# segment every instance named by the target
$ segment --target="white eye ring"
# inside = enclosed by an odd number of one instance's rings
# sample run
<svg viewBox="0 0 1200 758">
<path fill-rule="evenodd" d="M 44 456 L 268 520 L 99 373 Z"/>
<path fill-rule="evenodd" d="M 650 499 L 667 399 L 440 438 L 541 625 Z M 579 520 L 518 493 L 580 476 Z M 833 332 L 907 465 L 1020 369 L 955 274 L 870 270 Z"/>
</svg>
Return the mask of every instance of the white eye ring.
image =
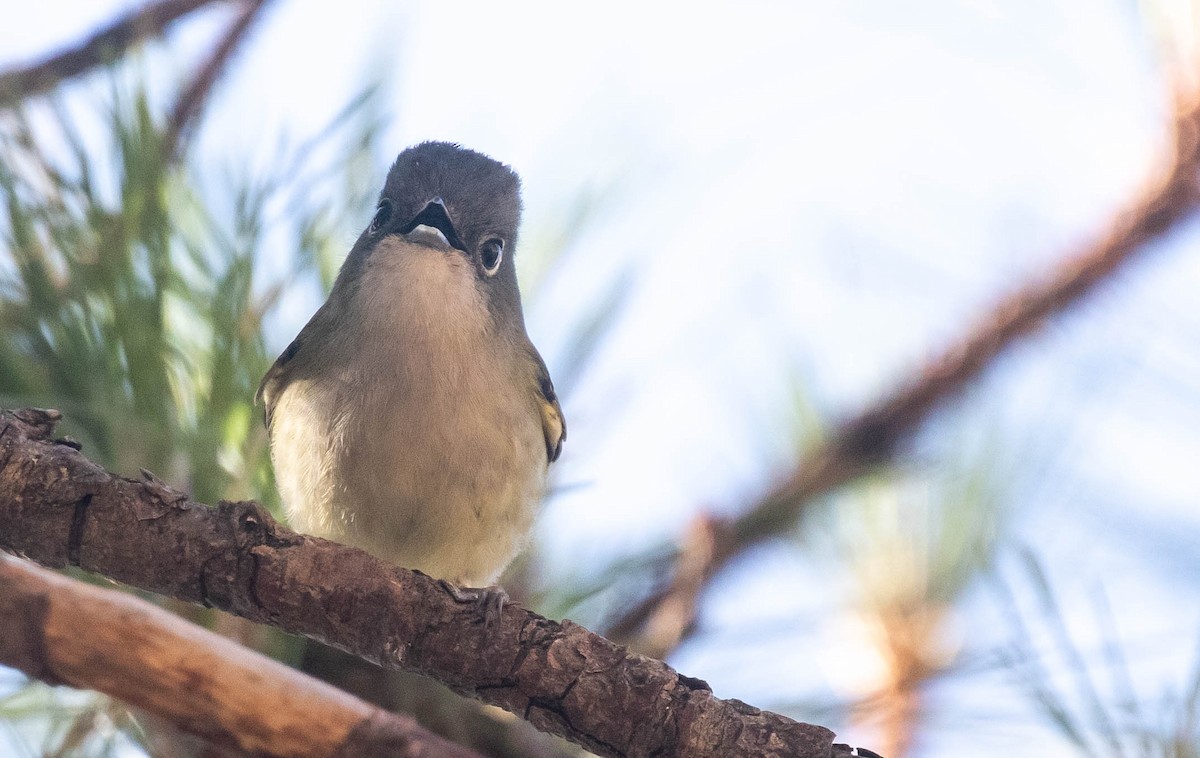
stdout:
<svg viewBox="0 0 1200 758">
<path fill-rule="evenodd" d="M 479 252 L 481 264 L 486 275 L 491 276 L 495 275 L 499 269 L 503 258 L 504 241 L 498 238 L 489 238 L 480 247 Z"/>
</svg>

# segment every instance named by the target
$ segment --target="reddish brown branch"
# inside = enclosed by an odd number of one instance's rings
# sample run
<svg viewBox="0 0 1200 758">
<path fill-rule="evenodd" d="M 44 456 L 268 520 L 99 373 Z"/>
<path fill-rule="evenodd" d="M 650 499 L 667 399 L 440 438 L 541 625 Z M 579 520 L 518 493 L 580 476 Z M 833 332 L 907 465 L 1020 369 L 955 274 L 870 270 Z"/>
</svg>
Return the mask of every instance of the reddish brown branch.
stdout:
<svg viewBox="0 0 1200 758">
<path fill-rule="evenodd" d="M 0 661 L 46 682 L 98 690 L 151 712 L 181 730 L 243 754 L 261 756 L 345 756 L 378 755 L 479 758 L 479 754 L 425 731 L 412 718 L 388 713 L 124 592 L 88 585 L 22 561 L 0 556 Z"/>
<path fill-rule="evenodd" d="M 196 72 L 174 105 L 166 127 L 163 150 L 164 158 L 169 161 L 181 154 L 192 128 L 199 118 L 213 88 L 252 26 L 267 4 L 267 0 L 249 0 L 242 11 L 233 21 L 213 49 L 206 61 Z"/>
<path fill-rule="evenodd" d="M 57 411 L 0 412 L 0 548 L 53 567 L 75 565 L 140 588 L 215 607 L 336 645 L 381 665 L 425 673 L 461 693 L 504 708 L 547 730 L 605 756 L 763 756 L 825 758 L 834 754 L 831 731 L 715 696 L 704 682 L 681 675 L 659 661 L 636 655 L 568 621 L 557 623 L 511 605 L 486 629 L 475 605 L 456 603 L 436 582 L 423 575 L 388 565 L 356 549 L 296 534 L 282 527 L 255 503 L 223 503 L 215 509 L 196 503 L 151 477 L 139 482 L 110 475 L 71 446 L 51 440 Z"/>
<path fill-rule="evenodd" d="M 704 585 L 711 575 L 714 560 L 726 551 L 729 535 L 727 523 L 708 514 L 700 514 L 690 523 L 675 561 L 670 594 L 650 596 L 628 611 L 622 619 L 608 629 L 608 634 L 618 640 L 632 639 L 636 635 L 636 649 L 644 654 L 662 659 L 675 648 L 690 631 L 697 611 L 696 605 Z"/>
<path fill-rule="evenodd" d="M 1200 169 L 1200 104 L 1193 100 L 1180 109 L 1174 128 L 1175 144 L 1167 169 L 1125 212 L 1118 215 L 1102 238 L 1000 301 L 957 340 L 863 412 L 839 426 L 827 441 L 801 460 L 791 473 L 768 491 L 744 515 L 712 526 L 714 533 L 725 535 L 705 562 L 703 580 L 696 582 L 696 561 L 683 549 L 673 580 L 614 624 L 635 649 L 652 649 L 664 656 L 668 651 L 657 641 L 673 636 L 656 627 L 656 621 L 672 615 L 678 628 L 673 637 L 683 639 L 695 616 L 677 613 L 678 609 L 695 609 L 698 595 L 712 577 L 741 552 L 794 526 L 810 503 L 895 456 L 898 446 L 927 420 L 933 411 L 981 376 L 998 357 L 1053 316 L 1069 309 L 1122 267 L 1149 249 L 1151 244 L 1194 213 L 1200 201 L 1197 173 Z"/>
<path fill-rule="evenodd" d="M 210 4 L 214 0 L 161 0 L 130 12 L 67 49 L 61 50 L 27 66 L 0 73 L 0 105 L 11 104 L 51 89 L 61 82 L 80 75 L 96 67 L 116 60 L 124 51 L 142 41 L 161 35 L 172 22 Z"/>
<path fill-rule="evenodd" d="M 894 390 L 858 416 L 841 426 L 827 443 L 810 456 L 748 512 L 733 523 L 736 550 L 758 542 L 794 522 L 805 502 L 846 482 L 894 454 L 899 442 L 907 438 L 941 405 L 983 374 L 1001 354 L 1045 323 L 1047 319 L 1074 306 L 1120 268 L 1148 250 L 1152 243 L 1195 212 L 1200 197 L 1197 172 L 1200 168 L 1200 152 L 1195 135 L 1200 128 L 1200 108 L 1193 105 L 1181 113 L 1175 125 L 1176 143 L 1171 163 L 1158 182 L 1115 218 L 1110 228 L 1096 242 L 1015 291 L 986 313 L 957 341 L 901 382 Z"/>
</svg>

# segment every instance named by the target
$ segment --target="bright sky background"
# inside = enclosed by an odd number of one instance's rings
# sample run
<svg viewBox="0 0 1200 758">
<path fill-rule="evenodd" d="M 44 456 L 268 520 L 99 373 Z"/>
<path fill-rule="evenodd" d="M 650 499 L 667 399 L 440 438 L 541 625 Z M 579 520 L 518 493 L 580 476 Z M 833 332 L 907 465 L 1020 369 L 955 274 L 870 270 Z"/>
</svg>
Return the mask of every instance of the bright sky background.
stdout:
<svg viewBox="0 0 1200 758">
<path fill-rule="evenodd" d="M 584 577 L 615 557 L 673 538 L 698 508 L 734 512 L 786 461 L 788 433 L 778 415 L 798 383 L 831 419 L 853 412 L 965 326 L 977 309 L 1089 238 L 1144 179 L 1160 142 L 1165 102 L 1151 42 L 1133 3 L 1114 0 L 1049 0 L 720 4 L 383 2 L 299 0 L 272 8 L 210 108 L 201 155 L 218 167 L 270 157 L 284 134 L 296 142 L 323 126 L 369 76 L 386 81 L 390 121 L 379 171 L 399 148 L 424 139 L 452 139 L 514 165 L 525 181 L 525 247 L 554 235 L 585 196 L 597 199 L 586 225 L 526 306 L 531 334 L 553 370 L 596 301 L 620 282 L 626 298 L 615 331 L 565 405 L 571 432 L 558 480 L 576 487 L 553 501 L 538 526 L 548 575 Z M 1191 228 L 1013 354 L 922 440 L 921 455 L 933 461 L 973 441 L 1015 463 L 1010 491 L 1018 535 L 1038 548 L 1062 594 L 1074 597 L 1071 627 L 1095 645 L 1091 597 L 1102 578 L 1144 698 L 1180 688 L 1197 641 L 1200 505 L 1200 265 Z M 871 684 L 874 668 L 853 643 L 861 632 L 829 613 L 843 587 L 812 584 L 817 562 L 789 545 L 765 548 L 730 571 L 711 594 L 700 636 L 671 659 L 680 670 L 710 681 L 718 695 L 783 709 L 806 697 L 854 697 Z M 932 688 L 933 719 L 921 740 L 921 756 L 1006 754 L 1051 755 L 1063 745 L 1000 674 L 958 678 Z M 0 63 L 8 64 L 75 38 L 128 3 L 60 1 L 14 5 L 0 28 Z M 983 653 L 1009 634 L 986 587 L 979 588 L 953 622 L 965 651 Z M 227 16 L 213 12 L 172 36 L 163 79 L 185 72 Z M 284 346 L 316 305 L 315 293 L 299 290 L 289 301 L 276 343 Z M 869 746 L 870 733 L 850 730 L 842 738 Z M 347 247 L 366 219 L 347 220 Z"/>
</svg>

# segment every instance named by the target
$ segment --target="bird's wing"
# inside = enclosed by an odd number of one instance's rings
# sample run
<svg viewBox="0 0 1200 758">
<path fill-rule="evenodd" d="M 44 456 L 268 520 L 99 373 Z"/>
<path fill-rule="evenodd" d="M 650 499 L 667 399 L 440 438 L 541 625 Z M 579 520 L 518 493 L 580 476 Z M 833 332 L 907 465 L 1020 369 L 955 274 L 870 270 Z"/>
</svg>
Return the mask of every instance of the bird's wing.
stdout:
<svg viewBox="0 0 1200 758">
<path fill-rule="evenodd" d="M 278 357 L 264 376 L 255 395 L 255 403 L 262 403 L 264 407 L 264 421 L 269 431 L 271 427 L 273 412 L 275 405 L 291 379 L 291 375 L 297 364 L 296 358 L 303 351 L 308 351 L 310 358 L 312 349 L 321 350 L 317 344 L 319 330 L 315 327 L 330 317 L 330 307 L 327 301 L 322 305 L 296 337 Z"/>
<path fill-rule="evenodd" d="M 544 361 L 531 345 L 530 350 L 535 366 L 535 375 L 538 391 L 538 402 L 549 463 L 556 461 L 561 453 L 563 443 L 567 435 L 566 423 L 555 390 Z"/>
<path fill-rule="evenodd" d="M 255 395 L 255 404 L 262 403 L 264 407 L 264 423 L 270 431 L 272 420 L 272 415 L 275 404 L 287 382 L 287 370 L 290 363 L 299 351 L 302 343 L 298 335 L 280 355 L 265 374 Z"/>
</svg>

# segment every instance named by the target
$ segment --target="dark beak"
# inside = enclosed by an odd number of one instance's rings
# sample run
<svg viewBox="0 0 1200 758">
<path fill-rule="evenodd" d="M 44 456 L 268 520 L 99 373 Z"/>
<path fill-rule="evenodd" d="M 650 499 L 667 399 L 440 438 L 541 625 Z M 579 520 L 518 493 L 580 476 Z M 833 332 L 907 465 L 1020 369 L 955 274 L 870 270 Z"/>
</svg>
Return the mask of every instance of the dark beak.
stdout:
<svg viewBox="0 0 1200 758">
<path fill-rule="evenodd" d="M 443 234 L 451 246 L 466 253 L 465 245 L 458 236 L 441 197 L 435 197 L 427 203 L 423 210 L 419 213 L 404 227 L 399 231 L 403 234 L 407 234 L 413 231 L 417 226 L 424 225 L 437 229 Z"/>
</svg>

